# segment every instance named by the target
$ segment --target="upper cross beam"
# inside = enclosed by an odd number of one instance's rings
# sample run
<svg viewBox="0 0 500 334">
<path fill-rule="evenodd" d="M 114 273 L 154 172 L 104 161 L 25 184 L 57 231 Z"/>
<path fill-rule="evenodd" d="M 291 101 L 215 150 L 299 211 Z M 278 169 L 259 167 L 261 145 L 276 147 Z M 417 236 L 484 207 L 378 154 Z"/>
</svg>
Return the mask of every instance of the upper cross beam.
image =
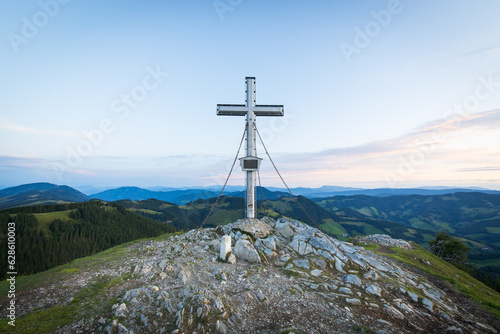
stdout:
<svg viewBox="0 0 500 334">
<path fill-rule="evenodd" d="M 245 116 L 250 108 L 246 105 L 224 104 L 217 104 L 217 115 L 230 116 Z M 251 109 L 256 116 L 284 116 L 284 105 L 257 105 L 251 108 Z"/>
<path fill-rule="evenodd" d="M 230 116 L 246 116 L 249 110 L 256 116 L 284 116 L 284 105 L 255 105 L 255 77 L 246 77 L 247 90 L 246 91 L 247 96 L 245 105 L 241 104 L 217 104 L 217 115 Z"/>
</svg>

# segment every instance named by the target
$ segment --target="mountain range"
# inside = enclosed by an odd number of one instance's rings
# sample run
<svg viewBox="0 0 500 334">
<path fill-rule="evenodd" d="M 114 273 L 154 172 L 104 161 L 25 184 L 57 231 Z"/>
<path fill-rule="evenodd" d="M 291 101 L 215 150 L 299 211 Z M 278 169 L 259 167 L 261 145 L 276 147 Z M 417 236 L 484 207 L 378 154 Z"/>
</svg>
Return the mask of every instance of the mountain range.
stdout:
<svg viewBox="0 0 500 334">
<path fill-rule="evenodd" d="M 185 204 L 198 199 L 207 199 L 219 196 L 221 188 L 217 186 L 186 188 L 160 187 L 153 187 L 148 189 L 131 186 L 108 189 L 97 188 L 88 186 L 79 187 L 80 191 L 67 186 L 48 183 L 32 183 L 0 190 L 0 209 L 25 205 L 46 204 L 61 202 L 73 202 L 86 201 L 93 198 L 108 201 L 114 201 L 128 199 L 135 201 L 153 198 L 181 205 Z M 367 189 L 333 186 L 323 186 L 319 188 L 296 187 L 290 189 L 294 195 L 299 195 L 309 198 L 323 198 L 335 196 L 345 196 L 364 195 L 380 197 L 415 195 L 440 195 L 461 192 L 480 192 L 488 194 L 500 194 L 500 191 L 478 188 L 431 187 L 417 188 L 387 188 Z M 269 187 L 264 188 L 257 187 L 256 195 L 259 200 L 266 199 L 274 199 L 291 196 L 286 188 Z M 244 186 L 227 186 L 223 195 L 237 197 L 244 197 Z"/>
<path fill-rule="evenodd" d="M 500 192 L 488 190 L 478 192 L 471 189 L 440 188 L 436 189 L 349 189 L 325 186 L 320 188 L 296 188 L 292 190 L 296 193 L 308 194 L 298 197 L 315 221 L 312 225 L 340 239 L 362 234 L 386 233 L 396 238 L 404 238 L 424 245 L 442 230 L 459 237 L 471 248 L 468 255 L 479 263 L 482 258 L 488 264 L 500 265 L 500 243 L 498 239 L 500 232 Z M 0 190 L 0 209 L 27 205 L 81 202 L 97 199 L 112 202 L 116 201 L 130 210 L 161 222 L 172 221 L 177 228 L 186 230 L 197 227 L 208 213 L 211 205 L 221 191 L 217 189 L 185 189 L 153 191 L 136 187 L 124 187 L 108 190 L 88 196 L 68 186 L 45 183 L 35 183 Z M 304 214 L 288 192 L 280 191 L 280 188 L 257 188 L 257 198 L 262 202 L 262 195 L 265 200 L 260 210 L 262 215 L 278 214 L 309 222 L 310 217 Z M 243 201 L 231 198 L 244 199 L 244 192 L 233 187 L 230 192 L 225 192 L 225 205 L 222 200 L 220 207 L 207 223 L 212 226 L 243 217 Z M 346 195 L 354 192 L 362 191 L 381 195 Z M 345 195 L 326 196 L 338 190 Z M 403 195 L 381 196 L 390 192 L 405 194 Z M 421 194 L 409 194 L 413 192 Z"/>
</svg>

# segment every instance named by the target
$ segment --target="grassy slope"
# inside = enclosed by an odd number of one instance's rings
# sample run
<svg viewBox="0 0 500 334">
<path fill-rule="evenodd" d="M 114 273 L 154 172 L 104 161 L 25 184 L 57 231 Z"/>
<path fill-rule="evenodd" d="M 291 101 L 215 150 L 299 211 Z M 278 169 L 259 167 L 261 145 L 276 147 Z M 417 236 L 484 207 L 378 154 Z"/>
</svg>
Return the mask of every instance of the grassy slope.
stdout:
<svg viewBox="0 0 500 334">
<path fill-rule="evenodd" d="M 391 248 L 394 254 L 377 253 L 378 245 L 360 245 L 375 252 L 380 255 L 390 257 L 404 262 L 422 270 L 431 275 L 447 282 L 464 294 L 472 298 L 482 305 L 485 309 L 494 314 L 500 319 L 500 294 L 472 277 L 467 273 L 457 268 L 424 249 L 420 246 L 414 244 L 414 249 L 409 251 L 399 248 Z M 425 262 L 428 261 L 430 265 Z"/>
<path fill-rule="evenodd" d="M 58 328 L 85 318 L 97 317 L 108 312 L 118 300 L 106 298 L 106 291 L 123 281 L 129 279 L 131 275 L 125 275 L 117 278 L 102 277 L 95 283 L 83 288 L 76 294 L 71 302 L 64 306 L 55 306 L 48 309 L 41 309 L 33 311 L 16 319 L 14 331 L 8 323 L 9 319 L 0 319 L 0 333 L 21 333 L 25 334 L 36 333 L 52 333 Z M 86 271 L 98 267 L 104 267 L 110 263 L 117 262 L 128 257 L 127 247 L 139 242 L 143 242 L 152 238 L 147 238 L 129 242 L 106 250 L 91 256 L 77 259 L 67 264 L 59 266 L 43 272 L 28 276 L 21 276 L 16 278 L 16 295 L 24 292 L 51 285 L 58 285 L 63 288 L 62 283 L 81 271 Z M 7 281 L 1 281 L 0 286 L 0 296 L 2 300 L 6 298 L 9 286 Z M 152 240 L 165 240 L 173 234 L 165 234 Z"/>
</svg>

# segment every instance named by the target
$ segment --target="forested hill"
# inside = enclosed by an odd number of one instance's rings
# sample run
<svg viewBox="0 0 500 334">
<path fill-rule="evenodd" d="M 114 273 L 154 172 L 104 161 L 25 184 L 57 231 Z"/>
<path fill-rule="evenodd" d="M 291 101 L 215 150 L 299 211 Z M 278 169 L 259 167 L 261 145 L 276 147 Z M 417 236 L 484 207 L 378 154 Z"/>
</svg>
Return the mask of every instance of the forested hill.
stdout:
<svg viewBox="0 0 500 334">
<path fill-rule="evenodd" d="M 420 195 L 400 196 L 394 196 L 382 198 L 362 195 L 350 196 L 337 196 L 315 200 L 320 206 L 337 214 L 341 211 L 350 210 L 371 218 L 389 220 L 410 228 L 416 228 L 434 233 L 444 230 L 451 234 L 462 238 L 472 248 L 469 252 L 469 258 L 476 259 L 495 258 L 500 260 L 500 194 L 488 194 L 477 192 L 467 192 L 442 195 L 424 196 Z"/>
<path fill-rule="evenodd" d="M 298 196 L 296 200 L 290 197 L 284 197 L 274 200 L 259 201 L 257 205 L 257 217 L 267 216 L 275 218 L 282 217 L 289 217 L 301 221 L 318 228 L 335 237 L 344 240 L 350 237 L 363 234 L 385 233 L 397 238 L 402 238 L 422 244 L 426 243 L 425 237 L 432 238 L 434 234 L 425 231 L 400 225 L 390 221 L 372 218 L 353 211 L 341 211 L 334 213 L 321 207 L 312 201 L 302 196 Z M 206 200 L 200 199 L 182 206 L 154 199 L 139 201 L 125 200 L 114 202 L 136 213 L 161 222 L 166 222 L 173 225 L 178 229 L 188 230 L 199 227 L 209 213 L 216 198 Z M 223 196 L 209 218 L 204 223 L 203 227 L 210 227 L 228 224 L 244 217 L 245 209 L 243 198 Z M 426 237 L 422 233 L 427 233 Z"/>
<path fill-rule="evenodd" d="M 29 205 L 42 205 L 54 203 L 69 202 L 82 202 L 90 200 L 91 198 L 73 188 L 63 185 L 57 185 L 49 183 L 32 183 L 0 190 L 0 209 Z"/>
<path fill-rule="evenodd" d="M 27 275 L 42 271 L 68 262 L 74 259 L 94 254 L 119 244 L 141 238 L 157 236 L 166 233 L 170 233 L 176 230 L 173 226 L 155 221 L 133 213 L 119 205 L 111 203 L 107 205 L 100 201 L 89 201 L 91 202 L 64 204 L 45 205 L 22 207 L 0 211 L 0 233 L 1 237 L 0 258 L 7 259 L 7 222 L 14 222 L 16 226 L 16 269 L 19 275 Z M 7 271 L 7 261 L 0 261 L 0 279 L 4 279 Z"/>
</svg>

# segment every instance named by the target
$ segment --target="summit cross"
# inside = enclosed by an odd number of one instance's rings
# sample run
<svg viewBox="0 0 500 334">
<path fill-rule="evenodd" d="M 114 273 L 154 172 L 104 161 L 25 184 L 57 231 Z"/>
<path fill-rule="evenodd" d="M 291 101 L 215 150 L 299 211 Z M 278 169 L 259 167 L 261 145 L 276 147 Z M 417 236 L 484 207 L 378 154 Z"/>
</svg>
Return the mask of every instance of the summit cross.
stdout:
<svg viewBox="0 0 500 334">
<path fill-rule="evenodd" d="M 226 116 L 246 116 L 247 123 L 246 139 L 247 143 L 246 150 L 246 157 L 240 159 L 242 168 L 247 173 L 246 184 L 246 218 L 255 218 L 255 172 L 259 169 L 261 158 L 256 157 L 256 152 L 255 143 L 256 139 L 255 134 L 255 126 L 256 116 L 284 116 L 284 105 L 256 105 L 255 77 L 246 77 L 246 105 L 236 104 L 217 104 L 217 115 Z"/>
</svg>

